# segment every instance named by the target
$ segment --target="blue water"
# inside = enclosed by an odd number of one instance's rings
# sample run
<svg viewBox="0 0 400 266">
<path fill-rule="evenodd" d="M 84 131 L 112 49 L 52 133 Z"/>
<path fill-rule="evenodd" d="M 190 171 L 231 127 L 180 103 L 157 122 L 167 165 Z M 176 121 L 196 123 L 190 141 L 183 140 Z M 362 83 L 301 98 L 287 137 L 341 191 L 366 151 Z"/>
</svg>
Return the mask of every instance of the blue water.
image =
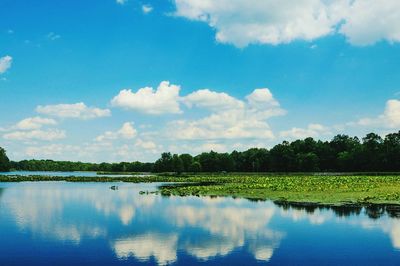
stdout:
<svg viewBox="0 0 400 266">
<path fill-rule="evenodd" d="M 377 208 L 363 209 L 327 209 L 281 206 L 268 201 L 251 202 L 245 199 L 194 197 L 173 197 L 165 198 L 155 194 L 141 195 L 138 191 L 155 191 L 155 184 L 108 183 L 24 182 L 20 183 L 0 183 L 0 265 L 276 265 L 400 265 L 400 221 L 398 213 Z M 118 185 L 118 190 L 109 189 L 113 185 Z"/>
<path fill-rule="evenodd" d="M 131 176 L 129 175 L 114 175 L 110 174 L 104 175 L 100 175 L 96 172 L 72 171 L 61 172 L 45 171 L 13 171 L 11 172 L 0 172 L 0 175 L 10 175 L 29 176 L 33 175 L 48 176 L 55 176 L 62 177 L 75 176 L 84 177 L 103 176 L 114 177 Z"/>
</svg>

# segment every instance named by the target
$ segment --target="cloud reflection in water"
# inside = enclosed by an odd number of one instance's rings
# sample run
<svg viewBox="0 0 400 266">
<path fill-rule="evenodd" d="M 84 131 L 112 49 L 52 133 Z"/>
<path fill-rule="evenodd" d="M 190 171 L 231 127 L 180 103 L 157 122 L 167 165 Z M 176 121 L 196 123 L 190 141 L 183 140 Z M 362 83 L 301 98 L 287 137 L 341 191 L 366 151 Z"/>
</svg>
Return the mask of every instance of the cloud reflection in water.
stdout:
<svg viewBox="0 0 400 266">
<path fill-rule="evenodd" d="M 286 223 L 293 227 L 301 223 L 312 227 L 327 226 L 331 223 L 340 224 L 365 230 L 377 230 L 389 236 L 393 247 L 400 250 L 400 219 L 381 210 L 348 210 L 317 208 L 303 208 L 277 205 L 271 202 L 253 202 L 243 199 L 221 198 L 175 197 L 163 198 L 157 195 L 139 195 L 140 190 L 155 190 L 155 186 L 150 184 L 129 184 L 121 183 L 118 190 L 110 190 L 110 184 L 89 183 L 81 184 L 62 182 L 45 182 L 41 183 L 29 183 L 9 184 L 5 188 L 1 187 L 0 212 L 0 230 L 3 221 L 7 218 L 21 231 L 31 234 L 34 239 L 45 239 L 71 243 L 75 246 L 80 245 L 84 240 L 99 241 L 111 252 L 113 257 L 123 261 L 133 259 L 143 262 L 154 261 L 158 266 L 179 262 L 180 251 L 192 258 L 204 262 L 219 258 L 227 257 L 236 252 L 245 252 L 257 260 L 266 262 L 273 259 L 276 249 L 283 245 L 288 234 L 287 227 L 278 225 Z"/>
</svg>

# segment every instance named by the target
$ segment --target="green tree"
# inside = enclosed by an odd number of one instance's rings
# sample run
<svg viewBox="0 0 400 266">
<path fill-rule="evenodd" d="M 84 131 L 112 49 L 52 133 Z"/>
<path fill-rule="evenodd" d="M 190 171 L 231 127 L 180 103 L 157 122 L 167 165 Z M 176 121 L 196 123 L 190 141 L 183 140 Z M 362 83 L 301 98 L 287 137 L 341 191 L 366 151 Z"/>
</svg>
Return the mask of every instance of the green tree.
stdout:
<svg viewBox="0 0 400 266">
<path fill-rule="evenodd" d="M 289 142 L 285 141 L 281 144 L 279 144 L 273 147 L 270 151 L 270 160 L 271 170 L 277 172 L 286 172 L 295 171 L 296 169 L 296 156 Z"/>
<path fill-rule="evenodd" d="M 202 171 L 207 172 L 217 172 L 219 169 L 219 167 L 217 159 L 218 154 L 216 152 L 212 151 L 211 151 L 208 153 L 204 152 L 197 156 L 196 161 L 197 159 L 200 163 L 202 167 Z"/>
<path fill-rule="evenodd" d="M 10 166 L 11 166 L 9 158 L 7 157 L 5 149 L 4 150 L 1 146 L 0 149 L 0 172 L 8 172 L 10 170 Z"/>
<path fill-rule="evenodd" d="M 197 161 L 193 161 L 188 170 L 190 172 L 197 173 L 202 171 L 202 169 L 201 164 Z"/>
<path fill-rule="evenodd" d="M 382 147 L 383 153 L 383 168 L 387 171 L 399 171 L 400 169 L 400 131 L 397 133 L 393 133 L 386 135 L 386 136 L 383 143 L 383 149 Z"/>
<path fill-rule="evenodd" d="M 174 154 L 172 158 L 173 170 L 175 172 L 179 174 L 183 172 L 184 171 L 184 167 L 183 162 L 179 155 L 178 154 Z"/>
<path fill-rule="evenodd" d="M 298 161 L 299 171 L 308 172 L 314 172 L 319 171 L 319 160 L 318 156 L 315 153 L 311 152 L 307 152 L 309 153 L 303 153 L 298 155 Z"/>
<path fill-rule="evenodd" d="M 382 151 L 384 147 L 383 143 L 383 139 L 378 135 L 374 133 L 368 133 L 363 139 L 362 150 L 359 154 L 361 165 L 362 170 L 371 171 L 379 171 L 384 169 L 383 162 L 383 157 L 384 155 Z"/>
<path fill-rule="evenodd" d="M 183 165 L 183 170 L 184 172 L 188 172 L 190 167 L 193 162 L 193 158 L 192 155 L 188 154 L 183 154 L 179 155 L 179 156 L 182 161 Z"/>
<path fill-rule="evenodd" d="M 170 152 L 166 152 L 161 154 L 161 158 L 156 161 L 154 165 L 154 171 L 157 172 L 172 172 L 174 171 L 174 167 L 173 158 Z"/>
</svg>

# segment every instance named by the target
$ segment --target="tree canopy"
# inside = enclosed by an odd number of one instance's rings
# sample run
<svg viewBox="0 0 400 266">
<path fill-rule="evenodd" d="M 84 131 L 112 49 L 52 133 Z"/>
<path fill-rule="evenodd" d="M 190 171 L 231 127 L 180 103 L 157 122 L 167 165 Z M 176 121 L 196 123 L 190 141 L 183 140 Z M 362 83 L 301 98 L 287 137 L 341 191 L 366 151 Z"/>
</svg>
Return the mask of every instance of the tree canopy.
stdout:
<svg viewBox="0 0 400 266">
<path fill-rule="evenodd" d="M 75 162 L 65 161 L 43 160 L 24 160 L 17 162 L 11 162 L 11 168 L 16 170 L 33 171 L 86 171 L 109 172 L 151 172 L 153 169 L 153 163 L 131 162 L 109 163 L 93 163 Z"/>
<path fill-rule="evenodd" d="M 183 172 L 220 172 L 224 171 L 231 172 L 341 172 L 365 172 L 400 171 L 400 131 L 397 133 L 392 133 L 387 135 L 383 138 L 374 133 L 369 133 L 361 140 L 357 137 L 352 137 L 342 134 L 334 136 L 330 141 L 315 140 L 311 137 L 300 140 L 296 140 L 291 142 L 285 141 L 268 150 L 264 148 L 252 148 L 245 151 L 234 151 L 230 153 L 205 152 L 193 157 L 187 154 L 175 155 L 177 154 L 164 153 L 162 157 L 155 162 L 154 172 L 181 172 L 183 167 Z M 182 163 L 176 164 L 173 161 L 180 157 Z M 175 165 L 179 166 L 178 170 Z"/>
<path fill-rule="evenodd" d="M 0 172 L 6 172 L 10 170 L 11 164 L 10 166 L 10 161 L 6 154 L 6 152 L 4 148 L 0 147 Z"/>
</svg>

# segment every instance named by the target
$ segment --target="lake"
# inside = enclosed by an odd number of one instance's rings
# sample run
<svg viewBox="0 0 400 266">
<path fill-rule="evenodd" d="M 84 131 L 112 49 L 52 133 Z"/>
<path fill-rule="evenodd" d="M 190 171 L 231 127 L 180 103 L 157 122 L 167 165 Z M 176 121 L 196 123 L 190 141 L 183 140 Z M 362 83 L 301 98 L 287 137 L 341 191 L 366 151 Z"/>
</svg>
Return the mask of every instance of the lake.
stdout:
<svg viewBox="0 0 400 266">
<path fill-rule="evenodd" d="M 29 176 L 33 175 L 42 176 L 52 176 L 63 177 L 74 176 L 85 177 L 102 176 L 115 177 L 132 176 L 128 174 L 125 175 L 123 174 L 117 174 L 119 175 L 113 174 L 115 175 L 111 174 L 104 175 L 96 173 L 98 172 L 72 171 L 64 171 L 66 172 L 58 171 L 60 172 L 54 171 L 12 171 L 10 172 L 0 172 L 0 175 L 8 175 Z M 147 174 L 142 174 L 145 175 Z"/>
<path fill-rule="evenodd" d="M 251 201 L 244 199 L 200 197 L 163 197 L 153 194 L 140 194 L 139 191 L 156 191 L 156 184 L 39 182 L 24 182 L 20 183 L 0 183 L 0 265 L 7 265 L 282 265 L 400 265 L 400 214 L 395 211 L 387 211 L 382 208 L 321 208 L 279 205 L 269 201 Z M 118 185 L 118 190 L 109 189 L 113 185 Z"/>
</svg>

